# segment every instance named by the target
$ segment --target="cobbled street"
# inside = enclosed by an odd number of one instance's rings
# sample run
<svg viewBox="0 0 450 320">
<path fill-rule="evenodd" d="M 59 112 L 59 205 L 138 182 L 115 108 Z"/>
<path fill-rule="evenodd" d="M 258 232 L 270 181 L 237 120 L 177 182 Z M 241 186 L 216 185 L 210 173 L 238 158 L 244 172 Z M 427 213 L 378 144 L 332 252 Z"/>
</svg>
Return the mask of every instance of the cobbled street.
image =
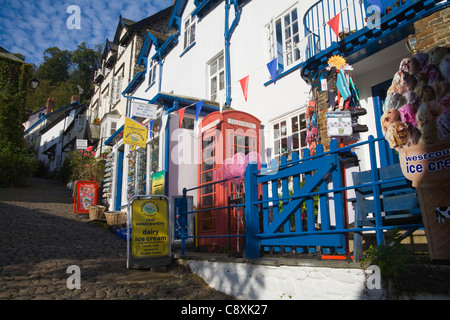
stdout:
<svg viewBox="0 0 450 320">
<path fill-rule="evenodd" d="M 48 180 L 32 179 L 29 187 L 20 188 L 0 188 L 0 300 L 110 300 L 114 299 L 133 300 L 143 299 L 184 300 L 223 300 L 232 298 L 209 287 L 198 277 L 184 267 L 174 263 L 165 270 L 131 270 L 126 268 L 126 242 L 115 235 L 102 223 L 79 217 L 73 211 L 72 191 L 60 183 Z M 69 289 L 66 282 L 72 273 L 67 273 L 68 266 L 77 265 L 81 272 L 81 289 Z"/>
</svg>

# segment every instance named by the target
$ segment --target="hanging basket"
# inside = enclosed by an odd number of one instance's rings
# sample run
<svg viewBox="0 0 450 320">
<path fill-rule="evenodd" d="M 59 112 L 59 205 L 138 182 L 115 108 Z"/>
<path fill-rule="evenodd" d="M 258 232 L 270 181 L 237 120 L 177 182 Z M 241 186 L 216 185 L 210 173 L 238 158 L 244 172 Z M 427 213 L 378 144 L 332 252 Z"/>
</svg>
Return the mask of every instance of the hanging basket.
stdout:
<svg viewBox="0 0 450 320">
<path fill-rule="evenodd" d="M 94 220 L 102 220 L 103 218 L 106 207 L 99 205 L 92 205 L 90 206 L 89 207 L 89 218 L 91 221 Z"/>
<path fill-rule="evenodd" d="M 127 221 L 127 214 L 126 212 L 118 211 L 114 211 L 110 212 L 106 212 L 104 213 L 106 220 L 108 226 L 117 227 L 119 227 L 125 225 Z"/>
</svg>

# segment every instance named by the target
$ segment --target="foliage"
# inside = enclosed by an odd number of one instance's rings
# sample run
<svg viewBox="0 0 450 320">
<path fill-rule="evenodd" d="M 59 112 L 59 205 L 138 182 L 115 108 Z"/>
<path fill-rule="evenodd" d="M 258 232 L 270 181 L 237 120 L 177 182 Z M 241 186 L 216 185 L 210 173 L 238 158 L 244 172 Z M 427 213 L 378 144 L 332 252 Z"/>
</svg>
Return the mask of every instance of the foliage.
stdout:
<svg viewBox="0 0 450 320">
<path fill-rule="evenodd" d="M 49 97 L 54 97 L 56 108 L 64 107 L 70 103 L 71 96 L 80 94 L 78 86 L 83 89 L 83 93 L 79 102 L 84 103 L 89 100 L 93 93 L 93 86 L 92 82 L 97 62 L 101 55 L 102 49 L 102 45 L 97 45 L 94 49 L 90 49 L 83 41 L 74 52 L 60 49 L 56 47 L 48 48 L 44 53 L 44 62 L 34 72 L 32 76 L 37 78 L 40 82 L 40 84 L 34 93 L 28 92 L 29 98 L 27 101 L 26 108 L 35 111 L 45 106 L 46 102 Z"/>
<path fill-rule="evenodd" d="M 36 170 L 37 166 L 37 161 L 32 153 L 28 152 L 22 148 L 16 148 L 0 148 L 0 187 L 25 186 L 30 175 Z"/>
<path fill-rule="evenodd" d="M 30 79 L 31 69 L 31 65 L 5 58 L 1 58 L 0 61 L 0 186 L 4 187 L 25 185 L 28 178 L 35 169 L 37 165 L 34 155 L 26 151 L 22 124 L 27 119 L 24 110 L 26 98 L 26 93 Z"/>
<path fill-rule="evenodd" d="M 398 229 L 393 229 L 393 238 L 392 242 L 388 245 L 383 245 L 375 246 L 371 245 L 365 252 L 366 257 L 365 262 L 369 262 L 375 264 L 380 268 L 381 274 L 383 278 L 390 279 L 396 278 L 404 269 L 407 262 L 410 257 L 410 253 L 405 246 L 400 243 L 402 239 Z"/>
<path fill-rule="evenodd" d="M 105 166 L 104 162 L 99 160 L 95 158 L 95 154 L 92 150 L 92 147 L 89 147 L 85 150 L 75 150 L 70 153 L 64 164 L 65 167 L 69 169 L 71 173 L 70 180 L 77 180 L 100 181 L 103 179 L 104 169 Z"/>
</svg>

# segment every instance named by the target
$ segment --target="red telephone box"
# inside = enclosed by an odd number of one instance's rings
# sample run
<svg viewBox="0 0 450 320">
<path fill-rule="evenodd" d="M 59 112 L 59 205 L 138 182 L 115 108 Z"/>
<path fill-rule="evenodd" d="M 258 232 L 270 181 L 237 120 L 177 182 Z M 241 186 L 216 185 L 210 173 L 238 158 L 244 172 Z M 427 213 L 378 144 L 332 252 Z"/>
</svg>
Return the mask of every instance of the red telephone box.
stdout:
<svg viewBox="0 0 450 320">
<path fill-rule="evenodd" d="M 89 206 L 93 205 L 97 205 L 98 183 L 93 181 L 76 181 L 74 188 L 75 192 L 74 201 L 74 212 L 78 214 L 89 214 Z"/>
<path fill-rule="evenodd" d="M 225 159 L 231 158 L 237 153 L 247 154 L 251 152 L 260 152 L 260 134 L 261 122 L 255 117 L 245 112 L 229 110 L 231 111 L 214 112 L 205 117 L 201 122 L 199 138 L 199 155 L 198 186 L 209 185 L 198 189 L 198 209 L 203 209 L 227 206 L 229 198 L 233 199 L 243 197 L 243 186 L 229 182 L 220 184 L 207 185 L 214 181 L 221 180 L 217 173 L 221 170 Z M 224 209 L 199 212 L 197 216 L 197 230 L 198 236 L 206 236 L 236 234 L 244 234 L 244 209 L 242 208 Z M 231 242 L 227 237 L 212 238 L 198 238 L 198 245 L 210 251 L 219 251 L 229 246 L 232 251 L 239 250 L 245 242 L 244 238 L 230 237 Z"/>
</svg>

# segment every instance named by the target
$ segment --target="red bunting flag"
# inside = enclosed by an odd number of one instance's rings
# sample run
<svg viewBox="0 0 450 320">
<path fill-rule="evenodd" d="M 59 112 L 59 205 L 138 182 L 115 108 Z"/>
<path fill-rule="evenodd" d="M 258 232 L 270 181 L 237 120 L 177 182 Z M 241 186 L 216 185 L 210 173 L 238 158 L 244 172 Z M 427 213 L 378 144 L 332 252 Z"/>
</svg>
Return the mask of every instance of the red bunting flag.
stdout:
<svg viewBox="0 0 450 320">
<path fill-rule="evenodd" d="M 185 109 L 185 108 L 178 110 L 179 119 L 180 127 L 181 129 L 183 120 Z"/>
<path fill-rule="evenodd" d="M 340 14 L 339 12 L 336 16 L 326 23 L 329 25 L 336 35 L 338 38 L 339 32 L 339 20 Z"/>
<path fill-rule="evenodd" d="M 248 87 L 249 79 L 249 75 L 246 76 L 246 77 L 240 80 L 240 82 L 243 92 L 245 100 L 246 102 L 247 100 Z"/>
</svg>

